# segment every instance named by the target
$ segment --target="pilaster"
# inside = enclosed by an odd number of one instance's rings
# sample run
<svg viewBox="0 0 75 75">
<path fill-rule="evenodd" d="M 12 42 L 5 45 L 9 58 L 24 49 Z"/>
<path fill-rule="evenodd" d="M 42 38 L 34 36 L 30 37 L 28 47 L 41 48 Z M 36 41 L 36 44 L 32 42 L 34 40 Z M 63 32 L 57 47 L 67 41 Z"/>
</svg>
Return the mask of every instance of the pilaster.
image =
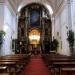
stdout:
<svg viewBox="0 0 75 75">
<path fill-rule="evenodd" d="M 4 23 L 4 1 L 0 0 L 0 30 L 2 30 Z"/>
</svg>

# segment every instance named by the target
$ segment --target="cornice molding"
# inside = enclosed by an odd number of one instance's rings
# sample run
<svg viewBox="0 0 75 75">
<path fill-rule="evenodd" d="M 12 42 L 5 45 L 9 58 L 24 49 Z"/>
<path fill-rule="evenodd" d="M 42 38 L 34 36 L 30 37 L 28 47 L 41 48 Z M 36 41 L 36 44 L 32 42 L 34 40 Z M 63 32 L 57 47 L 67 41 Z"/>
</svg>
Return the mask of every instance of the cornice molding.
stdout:
<svg viewBox="0 0 75 75">
<path fill-rule="evenodd" d="M 6 0 L 0 0 L 0 5 L 5 3 L 3 2 Z"/>
<path fill-rule="evenodd" d="M 55 16 L 61 12 L 65 5 L 65 0 L 62 0 L 62 1 L 58 7 L 57 8 L 53 15 L 54 16 Z"/>
<path fill-rule="evenodd" d="M 8 1 L 12 8 L 15 13 L 16 13 L 16 6 L 12 0 L 8 0 Z"/>
<path fill-rule="evenodd" d="M 4 3 L 6 1 L 4 0 L 0 0 L 0 3 Z"/>
</svg>

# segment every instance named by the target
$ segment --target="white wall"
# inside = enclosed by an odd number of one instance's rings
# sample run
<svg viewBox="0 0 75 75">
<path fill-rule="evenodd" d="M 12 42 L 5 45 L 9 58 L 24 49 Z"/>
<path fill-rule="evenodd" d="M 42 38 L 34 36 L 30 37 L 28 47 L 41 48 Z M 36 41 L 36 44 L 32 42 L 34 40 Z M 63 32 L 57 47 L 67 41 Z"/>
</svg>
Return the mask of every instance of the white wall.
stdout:
<svg viewBox="0 0 75 75">
<path fill-rule="evenodd" d="M 4 18 L 4 3 L 0 3 L 0 30 L 2 30 L 2 27 L 4 23 L 3 24 Z"/>
<path fill-rule="evenodd" d="M 58 50 L 58 53 L 65 55 L 70 55 L 69 45 L 67 39 L 67 34 L 69 26 L 68 16 L 69 18 L 68 11 L 68 5 L 67 4 L 64 4 L 64 6 L 60 8 L 61 11 L 57 13 L 56 17 L 55 15 L 55 36 L 59 41 L 59 45 L 60 43 L 59 47 L 60 46 Z M 57 35 L 57 32 L 59 32 L 59 35 Z"/>
<path fill-rule="evenodd" d="M 6 34 L 4 38 L 3 47 L 0 53 L 1 53 L 1 56 L 8 55 L 8 54 L 12 54 L 13 53 L 12 50 L 12 46 L 11 48 L 12 42 L 12 38 L 17 38 L 16 32 L 17 34 L 16 30 L 17 32 L 16 28 L 17 30 L 16 26 L 17 28 L 16 21 L 16 13 L 13 13 L 13 10 L 11 6 L 8 2 L 5 2 L 3 6 L 2 7 L 2 8 L 0 6 L 0 8 L 4 10 L 1 11 L 2 14 L 0 14 L 4 17 L 1 19 L 0 20 L 0 21 L 4 21 L 2 23 L 4 24 L 0 26 L 2 26 L 1 30 L 2 28 L 6 33 Z M 3 8 L 4 8 L 5 9 L 3 9 Z"/>
<path fill-rule="evenodd" d="M 71 1 L 71 12 L 72 18 L 71 16 L 72 20 L 72 29 L 74 33 L 75 34 L 75 0 Z M 74 45 L 74 55 L 75 53 L 75 43 Z M 74 38 L 75 36 L 74 34 Z"/>
<path fill-rule="evenodd" d="M 71 9 L 72 21 L 72 29 L 75 33 L 75 0 L 73 0 L 71 3 Z"/>
<path fill-rule="evenodd" d="M 2 30 L 3 26 L 4 22 L 3 24 L 4 16 L 4 2 L 3 4 L 0 0 L 0 30 Z M 1 54 L 1 49 L 0 51 L 0 56 Z"/>
</svg>

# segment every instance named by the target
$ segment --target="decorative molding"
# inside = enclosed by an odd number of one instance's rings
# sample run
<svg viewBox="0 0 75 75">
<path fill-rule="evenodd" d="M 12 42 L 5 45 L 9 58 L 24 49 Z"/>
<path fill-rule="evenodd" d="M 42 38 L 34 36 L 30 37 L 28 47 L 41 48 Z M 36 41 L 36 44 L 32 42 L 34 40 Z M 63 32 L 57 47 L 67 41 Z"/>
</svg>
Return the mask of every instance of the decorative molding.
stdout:
<svg viewBox="0 0 75 75">
<path fill-rule="evenodd" d="M 4 0 L 0 0 L 0 3 L 4 3 L 6 1 Z"/>
<path fill-rule="evenodd" d="M 8 1 L 12 8 L 15 13 L 16 13 L 17 9 L 16 11 L 16 6 L 12 0 L 8 0 Z"/>
<path fill-rule="evenodd" d="M 0 5 L 3 5 L 5 3 L 1 1 L 0 0 Z"/>
<path fill-rule="evenodd" d="M 62 1 L 58 7 L 57 8 L 53 15 L 54 16 L 55 16 L 62 11 L 63 7 L 64 9 L 65 1 L 63 0 Z"/>
</svg>

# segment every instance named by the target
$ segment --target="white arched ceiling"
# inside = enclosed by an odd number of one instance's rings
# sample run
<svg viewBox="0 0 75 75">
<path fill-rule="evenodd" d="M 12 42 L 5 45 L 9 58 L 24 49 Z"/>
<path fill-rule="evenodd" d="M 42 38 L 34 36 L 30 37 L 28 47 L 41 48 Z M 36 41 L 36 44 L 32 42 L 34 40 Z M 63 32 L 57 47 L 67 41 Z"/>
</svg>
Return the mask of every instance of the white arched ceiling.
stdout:
<svg viewBox="0 0 75 75">
<path fill-rule="evenodd" d="M 53 9 L 50 3 L 52 2 L 45 0 L 24 0 L 22 1 L 21 2 L 18 7 L 18 13 L 21 9 L 21 8 L 31 3 L 38 3 L 44 5 L 48 10 L 50 15 L 54 14 L 53 13 Z"/>
<path fill-rule="evenodd" d="M 38 3 L 44 5 L 49 10 L 50 13 L 50 16 L 52 14 L 51 12 L 53 11 L 53 14 L 56 14 L 56 12 L 59 10 L 59 7 L 61 7 L 62 3 L 67 0 L 9 0 L 16 10 L 16 13 L 17 13 L 17 11 L 20 11 L 21 8 L 29 4 L 31 4 L 31 3 Z M 15 4 L 13 5 L 13 4 Z M 15 6 L 14 5 L 15 5 Z"/>
</svg>

